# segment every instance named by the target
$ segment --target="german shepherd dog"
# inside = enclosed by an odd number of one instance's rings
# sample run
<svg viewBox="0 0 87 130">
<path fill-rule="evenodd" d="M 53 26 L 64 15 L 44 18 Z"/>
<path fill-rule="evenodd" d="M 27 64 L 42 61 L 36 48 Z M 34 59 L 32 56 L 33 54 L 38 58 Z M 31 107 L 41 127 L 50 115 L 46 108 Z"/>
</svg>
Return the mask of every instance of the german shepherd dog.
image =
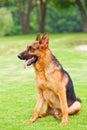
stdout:
<svg viewBox="0 0 87 130">
<path fill-rule="evenodd" d="M 51 114 L 58 119 L 62 116 L 62 120 L 60 124 L 64 124 L 68 122 L 68 115 L 72 115 L 77 113 L 81 108 L 81 104 L 80 99 L 76 98 L 75 92 L 73 87 L 73 83 L 70 76 L 64 69 L 58 60 L 54 56 L 49 48 L 49 34 L 47 33 L 45 33 L 41 39 L 41 37 L 39 33 L 36 38 L 36 39 L 31 45 L 27 46 L 26 50 L 20 53 L 18 56 L 21 60 L 25 60 L 24 67 L 25 68 L 30 65 L 32 64 L 34 67 L 36 76 L 35 78 L 35 82 L 38 94 L 37 102 L 32 116 L 31 119 L 28 120 L 24 123 L 30 123 L 34 122 L 37 118 L 48 116 L 46 115 Z M 43 105 L 45 105 L 44 110 L 44 111 L 41 115 L 40 112 Z"/>
</svg>

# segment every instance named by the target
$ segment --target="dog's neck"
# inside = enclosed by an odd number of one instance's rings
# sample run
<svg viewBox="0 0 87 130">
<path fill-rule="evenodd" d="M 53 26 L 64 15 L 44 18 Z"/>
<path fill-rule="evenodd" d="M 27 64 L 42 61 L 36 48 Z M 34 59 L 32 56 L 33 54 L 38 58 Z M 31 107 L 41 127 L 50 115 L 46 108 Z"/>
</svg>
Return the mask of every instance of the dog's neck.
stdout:
<svg viewBox="0 0 87 130">
<path fill-rule="evenodd" d="M 48 72 L 51 70 L 54 71 L 55 69 L 60 70 L 62 67 L 58 60 L 57 60 L 50 50 L 48 48 L 48 50 L 44 52 L 46 52 L 43 56 L 42 54 L 42 58 L 41 56 L 36 63 L 34 65 L 35 71 L 39 73 L 40 72 L 45 72 L 43 73 Z"/>
<path fill-rule="evenodd" d="M 52 64 L 53 64 L 52 57 L 51 58 L 52 54 L 51 51 L 49 49 L 44 53 L 46 54 L 43 54 L 40 58 L 39 56 L 38 60 L 34 65 L 35 70 L 39 72 L 40 72 L 46 69 Z"/>
</svg>

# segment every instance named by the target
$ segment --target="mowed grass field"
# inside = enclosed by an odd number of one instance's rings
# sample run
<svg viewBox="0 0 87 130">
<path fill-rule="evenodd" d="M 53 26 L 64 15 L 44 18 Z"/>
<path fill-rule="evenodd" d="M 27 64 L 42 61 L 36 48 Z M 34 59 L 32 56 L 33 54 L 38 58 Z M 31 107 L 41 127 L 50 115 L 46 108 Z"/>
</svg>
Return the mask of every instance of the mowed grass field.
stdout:
<svg viewBox="0 0 87 130">
<path fill-rule="evenodd" d="M 76 115 L 72 116 L 69 116 L 69 121 L 66 125 L 60 126 L 59 124 L 61 120 L 57 120 L 50 115 L 44 118 L 39 119 L 34 123 L 28 125 L 24 125 L 23 122 L 31 117 L 33 111 L 35 106 L 37 97 L 37 93 L 36 89 L 34 85 L 34 70 L 32 66 L 27 67 L 27 69 L 23 68 L 24 61 L 22 61 L 17 58 L 17 54 L 26 48 L 27 45 L 31 43 L 35 39 L 36 35 L 17 36 L 9 37 L 1 37 L 0 40 L 0 130 L 87 130 L 87 51 L 83 51 L 77 50 L 76 51 L 75 46 L 85 44 L 87 45 L 87 33 L 78 33 L 76 34 L 50 34 L 50 41 L 49 46 L 53 53 L 57 58 L 63 66 L 70 74 L 73 80 L 74 84 L 74 86 L 77 97 L 80 97 L 82 101 L 82 108 L 80 112 Z"/>
</svg>

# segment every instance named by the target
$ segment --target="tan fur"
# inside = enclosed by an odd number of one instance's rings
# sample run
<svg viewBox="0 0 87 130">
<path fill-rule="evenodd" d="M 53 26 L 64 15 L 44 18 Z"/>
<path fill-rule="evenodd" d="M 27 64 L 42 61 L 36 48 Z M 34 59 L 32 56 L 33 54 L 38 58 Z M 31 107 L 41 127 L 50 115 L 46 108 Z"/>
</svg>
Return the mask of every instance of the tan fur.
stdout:
<svg viewBox="0 0 87 130">
<path fill-rule="evenodd" d="M 81 106 L 80 103 L 76 102 L 72 105 L 69 108 L 67 104 L 66 93 L 66 87 L 68 80 L 68 78 L 66 74 L 62 73 L 61 66 L 57 66 L 52 58 L 50 50 L 48 46 L 49 39 L 48 38 L 48 33 L 47 33 L 43 36 L 42 40 L 39 35 L 37 36 L 36 41 L 32 44 L 30 45 L 34 48 L 36 48 L 41 44 L 39 48 L 33 52 L 28 52 L 27 50 L 23 53 L 27 53 L 37 55 L 39 57 L 37 62 L 34 64 L 33 64 L 35 71 L 35 82 L 38 94 L 37 102 L 32 116 L 31 119 L 26 121 L 25 123 L 31 123 L 35 121 L 38 117 L 43 117 L 49 114 L 50 113 L 54 115 L 54 117 L 59 118 L 61 115 L 62 117 L 61 125 L 62 124 L 64 124 L 68 122 L 68 114 L 74 114 L 77 110 L 78 112 Z M 45 103 L 45 107 L 44 112 L 43 114 L 40 114 L 41 108 L 42 108 Z"/>
</svg>

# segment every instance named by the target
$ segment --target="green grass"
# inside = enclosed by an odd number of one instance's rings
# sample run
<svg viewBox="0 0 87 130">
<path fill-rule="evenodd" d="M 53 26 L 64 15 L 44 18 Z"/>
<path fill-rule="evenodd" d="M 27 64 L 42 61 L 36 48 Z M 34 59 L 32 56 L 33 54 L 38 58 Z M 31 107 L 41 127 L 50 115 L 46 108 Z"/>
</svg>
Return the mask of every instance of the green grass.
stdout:
<svg viewBox="0 0 87 130">
<path fill-rule="evenodd" d="M 35 35 L 18 36 L 10 37 L 1 37 L 0 40 L 0 130 L 86 130 L 87 128 L 87 51 L 77 51 L 75 48 L 76 45 L 83 44 L 87 44 L 87 34 L 85 33 L 79 33 L 75 34 L 56 34 L 50 35 L 50 47 L 55 56 L 57 57 L 64 67 L 70 74 L 73 80 L 75 86 L 75 90 L 78 98 L 79 97 L 80 97 L 82 101 L 82 108 L 80 112 L 76 115 L 72 116 L 69 116 L 69 121 L 67 125 L 60 126 L 59 124 L 61 120 L 57 120 L 55 119 L 51 116 L 50 115 L 44 118 L 40 119 L 38 119 L 35 123 L 27 125 L 22 124 L 24 121 L 31 117 L 36 101 L 37 94 L 36 91 L 34 84 L 34 71 L 32 66 L 29 67 L 25 70 L 23 67 L 23 61 L 21 61 L 17 58 L 17 54 L 23 50 L 25 50 L 24 49 L 28 43 L 30 43 L 35 39 Z"/>
</svg>

